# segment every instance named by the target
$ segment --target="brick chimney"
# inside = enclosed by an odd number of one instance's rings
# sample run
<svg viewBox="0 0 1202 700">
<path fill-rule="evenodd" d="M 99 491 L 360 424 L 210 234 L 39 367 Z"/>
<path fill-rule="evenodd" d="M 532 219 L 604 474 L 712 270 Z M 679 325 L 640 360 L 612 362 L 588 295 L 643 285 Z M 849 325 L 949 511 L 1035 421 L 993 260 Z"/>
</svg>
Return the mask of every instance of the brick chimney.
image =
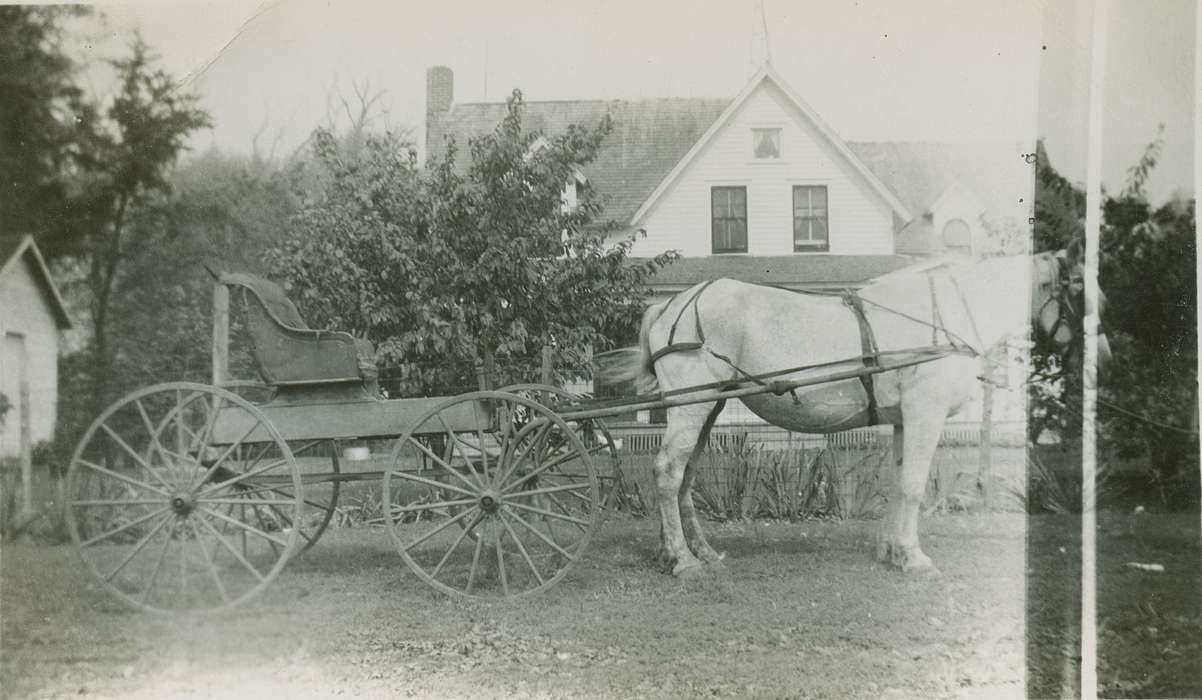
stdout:
<svg viewBox="0 0 1202 700">
<path fill-rule="evenodd" d="M 443 119 L 450 109 L 453 102 L 453 71 L 447 66 L 434 66 L 427 69 L 426 100 L 426 159 L 442 153 L 444 136 Z"/>
</svg>

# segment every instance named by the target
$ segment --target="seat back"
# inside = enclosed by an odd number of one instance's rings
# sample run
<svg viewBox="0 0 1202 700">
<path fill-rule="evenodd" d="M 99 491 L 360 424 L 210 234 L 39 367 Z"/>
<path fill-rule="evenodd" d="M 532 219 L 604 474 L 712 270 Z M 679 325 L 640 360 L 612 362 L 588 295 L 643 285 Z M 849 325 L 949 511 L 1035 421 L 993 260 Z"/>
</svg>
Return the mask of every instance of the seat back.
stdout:
<svg viewBox="0 0 1202 700">
<path fill-rule="evenodd" d="M 240 291 L 255 356 L 262 378 L 270 385 L 310 385 L 359 382 L 373 394 L 376 386 L 376 367 L 370 342 L 355 338 L 346 332 L 309 329 L 299 312 L 280 286 L 268 280 L 249 274 L 235 273 L 222 275 L 221 282 Z"/>
</svg>

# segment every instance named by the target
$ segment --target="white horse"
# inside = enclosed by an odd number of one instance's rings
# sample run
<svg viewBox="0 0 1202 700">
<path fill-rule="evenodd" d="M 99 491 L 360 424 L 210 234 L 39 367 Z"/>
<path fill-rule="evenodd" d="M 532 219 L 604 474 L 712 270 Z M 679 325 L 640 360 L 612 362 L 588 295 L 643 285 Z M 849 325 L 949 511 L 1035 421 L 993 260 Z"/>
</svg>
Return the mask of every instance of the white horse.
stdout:
<svg viewBox="0 0 1202 700">
<path fill-rule="evenodd" d="M 797 432 L 828 433 L 871 424 L 892 424 L 894 451 L 898 465 L 879 542 L 878 557 L 907 571 L 935 570 L 918 542 L 917 519 L 931 464 L 946 418 L 964 406 L 979 388 L 984 359 L 1006 339 L 1035 327 L 1050 335 L 1064 349 L 1079 335 L 1080 293 L 1069 277 L 1080 263 L 1049 254 L 996 258 L 973 264 L 951 264 L 917 272 L 898 272 L 849 295 L 809 294 L 722 279 L 700 284 L 644 312 L 638 347 L 619 352 L 604 373 L 611 380 L 635 380 L 640 390 L 665 392 L 714 383 L 745 381 L 750 376 L 825 363 L 822 367 L 796 371 L 767 380 L 799 380 L 887 365 L 895 351 L 940 347 L 947 353 L 932 361 L 848 379 L 740 397 L 750 410 L 772 424 Z M 661 522 L 661 562 L 677 576 L 699 572 L 703 563 L 718 563 L 723 557 L 706 541 L 692 500 L 694 466 L 724 401 L 669 407 L 666 432 L 654 465 Z M 1100 356 L 1107 353 L 1104 334 L 1099 336 Z"/>
</svg>

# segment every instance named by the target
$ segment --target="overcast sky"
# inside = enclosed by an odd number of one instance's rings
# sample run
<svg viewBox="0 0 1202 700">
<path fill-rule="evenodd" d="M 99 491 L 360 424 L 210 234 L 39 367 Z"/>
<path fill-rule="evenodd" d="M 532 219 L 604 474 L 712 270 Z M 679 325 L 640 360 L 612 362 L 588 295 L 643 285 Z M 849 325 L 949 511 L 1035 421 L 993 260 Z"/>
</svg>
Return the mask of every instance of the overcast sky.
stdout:
<svg viewBox="0 0 1202 700">
<path fill-rule="evenodd" d="M 380 126 L 411 127 L 420 143 L 424 118 L 426 67 L 442 63 L 455 70 L 455 101 L 500 101 L 516 86 L 531 100 L 662 97 L 734 97 L 763 60 L 766 28 L 768 53 L 779 74 L 846 140 L 1033 141 L 1044 136 L 1055 166 L 1072 179 L 1084 180 L 1090 40 L 1090 4 L 1082 0 L 925 0 L 848 2 L 773 0 L 758 1 L 610 0 L 581 3 L 540 0 L 405 2 L 290 0 L 259 3 L 225 0 L 102 5 L 117 39 L 137 25 L 168 68 L 200 95 L 216 126 L 194 140 L 194 148 L 249 152 L 255 133 L 264 152 L 275 142 L 280 156 L 298 146 L 314 126 L 327 119 L 337 95 L 352 96 L 356 83 L 382 93 Z M 1165 124 L 1165 150 L 1150 187 L 1156 201 L 1179 189 L 1193 193 L 1195 7 L 1191 0 L 1112 1 L 1108 40 L 1104 180 L 1114 192 L 1161 122 Z M 94 51 L 114 50 L 102 40 Z"/>
</svg>

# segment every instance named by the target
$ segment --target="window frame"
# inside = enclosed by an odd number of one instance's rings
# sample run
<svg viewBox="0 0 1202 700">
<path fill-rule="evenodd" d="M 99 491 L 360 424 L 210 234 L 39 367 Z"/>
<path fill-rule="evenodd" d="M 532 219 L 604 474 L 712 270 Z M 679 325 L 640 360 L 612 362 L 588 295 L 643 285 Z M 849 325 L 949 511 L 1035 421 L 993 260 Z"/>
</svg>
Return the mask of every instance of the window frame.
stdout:
<svg viewBox="0 0 1202 700">
<path fill-rule="evenodd" d="M 826 184 L 805 183 L 801 184 L 791 184 L 790 193 L 790 218 L 792 223 L 791 230 L 794 253 L 827 253 L 830 249 L 831 228 L 830 221 L 830 187 Z M 823 217 L 811 216 L 798 217 L 797 196 L 798 190 L 823 190 L 825 203 L 823 209 Z M 798 242 L 797 229 L 799 220 L 822 220 L 825 225 L 825 239 L 820 243 L 807 244 Z M 813 212 L 814 208 L 811 197 L 806 210 Z"/>
<path fill-rule="evenodd" d="M 783 135 L 784 129 L 779 126 L 750 126 L 751 134 L 750 146 L 752 161 L 760 163 L 780 163 L 783 159 Z M 776 146 L 777 154 L 774 156 L 759 156 L 756 152 L 758 132 L 776 132 Z"/>
<path fill-rule="evenodd" d="M 738 185 L 710 185 L 710 201 L 709 205 L 711 224 L 711 255 L 737 254 L 747 254 L 749 246 L 749 222 L 748 199 L 748 187 L 744 184 Z M 743 217 L 728 216 L 719 218 L 715 216 L 714 208 L 715 204 L 715 198 L 719 191 L 741 191 L 743 202 Z M 743 244 L 741 249 L 736 247 L 718 248 L 718 221 L 743 221 Z M 729 240 L 729 230 L 726 236 Z M 727 207 L 731 206 L 728 200 Z"/>
</svg>

